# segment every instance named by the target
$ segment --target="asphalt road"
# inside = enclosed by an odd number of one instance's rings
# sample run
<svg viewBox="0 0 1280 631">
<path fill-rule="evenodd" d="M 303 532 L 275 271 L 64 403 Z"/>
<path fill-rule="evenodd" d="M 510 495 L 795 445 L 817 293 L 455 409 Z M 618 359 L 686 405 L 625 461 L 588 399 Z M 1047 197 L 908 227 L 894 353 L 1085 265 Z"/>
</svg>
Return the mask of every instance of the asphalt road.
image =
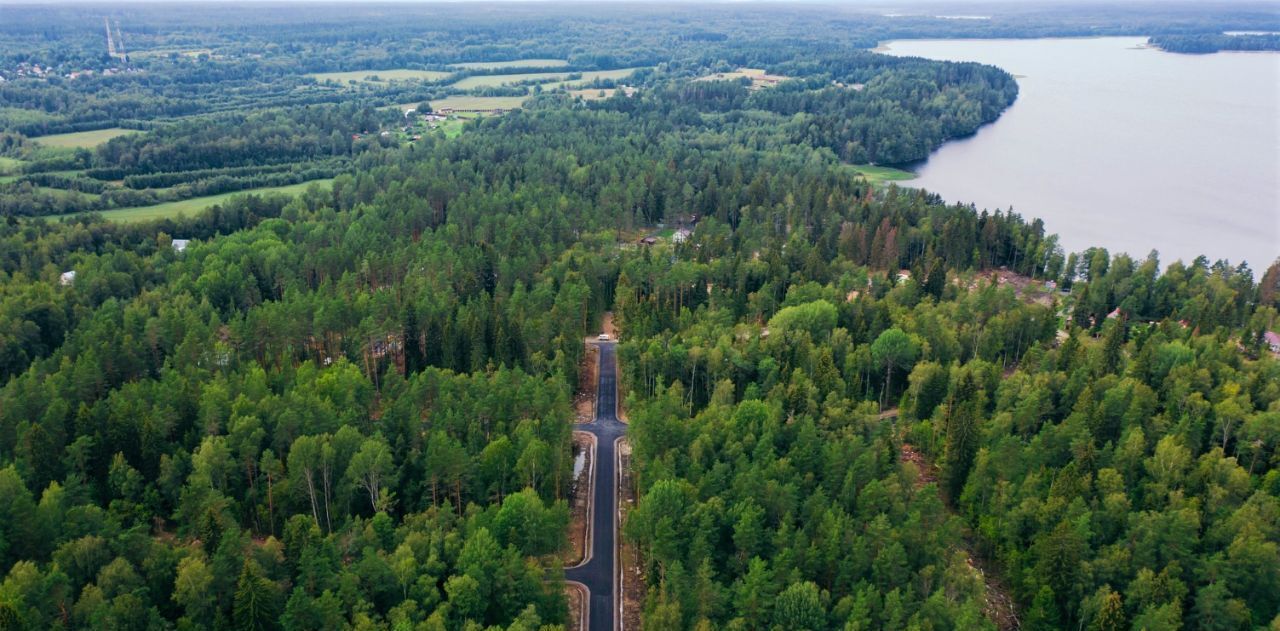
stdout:
<svg viewBox="0 0 1280 631">
<path fill-rule="evenodd" d="M 565 579 L 582 583 L 589 591 L 588 631 L 612 631 L 616 629 L 619 598 L 617 586 L 618 570 L 616 561 L 617 513 L 617 481 L 615 441 L 625 434 L 626 425 L 616 419 L 617 404 L 615 344 L 611 342 L 599 343 L 599 363 L 595 417 L 592 423 L 575 424 L 575 429 L 596 435 L 597 445 L 593 468 L 593 494 L 590 513 L 590 555 L 585 563 L 565 570 Z"/>
</svg>

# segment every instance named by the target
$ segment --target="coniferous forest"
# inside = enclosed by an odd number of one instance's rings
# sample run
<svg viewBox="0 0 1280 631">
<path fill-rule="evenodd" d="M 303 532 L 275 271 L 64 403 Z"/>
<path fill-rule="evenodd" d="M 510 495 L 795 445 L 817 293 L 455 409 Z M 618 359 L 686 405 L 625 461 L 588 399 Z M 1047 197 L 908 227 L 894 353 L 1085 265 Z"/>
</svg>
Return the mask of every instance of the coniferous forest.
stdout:
<svg viewBox="0 0 1280 631">
<path fill-rule="evenodd" d="M 0 8 L 0 491 L 0 629 L 502 629 L 578 629 L 563 583 L 574 493 L 573 400 L 593 360 L 586 344 L 607 314 L 618 332 L 619 394 L 628 424 L 635 497 L 618 535 L 635 554 L 641 629 L 920 630 L 1248 630 L 1280 627 L 1280 361 L 1266 334 L 1280 329 L 1280 261 L 1258 269 L 1229 260 L 1164 261 L 1158 253 L 1067 252 L 1033 215 L 957 204 L 882 176 L 996 120 L 1019 97 L 1015 77 L 994 66 L 888 57 L 867 50 L 888 37 L 1039 36 L 1213 33 L 1270 14 L 1245 4 L 1215 13 L 1183 5 L 1161 20 L 1134 8 L 1014 11 L 987 22 L 883 17 L 836 9 L 509 6 L 248 8 L 252 21 L 202 6 L 130 5 L 76 20 L 69 6 Z M 208 208 L 125 221 L 110 213 L 237 191 Z M 133 51 L 129 62 L 104 53 L 102 14 L 119 21 Z M 428 72 L 410 80 L 323 79 L 316 73 Z M 94 146 L 60 147 L 50 137 L 120 128 Z M 445 106 L 450 103 L 516 97 L 519 106 Z M 524 61 L 516 72 L 481 63 Z M 435 109 L 439 128 L 415 118 Z"/>
</svg>

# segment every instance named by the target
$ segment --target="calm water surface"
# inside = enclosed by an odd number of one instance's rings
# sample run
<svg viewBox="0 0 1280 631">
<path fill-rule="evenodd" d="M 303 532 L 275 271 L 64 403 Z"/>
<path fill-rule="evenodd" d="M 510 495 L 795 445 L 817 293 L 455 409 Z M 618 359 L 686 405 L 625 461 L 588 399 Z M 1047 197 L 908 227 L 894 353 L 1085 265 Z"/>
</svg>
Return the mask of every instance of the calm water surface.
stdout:
<svg viewBox="0 0 1280 631">
<path fill-rule="evenodd" d="M 1012 208 L 1026 217 L 1041 217 L 1069 252 L 1097 245 L 1143 258 L 1153 248 L 1160 252 L 1162 264 L 1203 254 L 1213 260 L 1247 261 L 1258 276 L 1280 253 L 1280 53 L 1231 53 L 1184 55 L 1139 48 L 1146 38 L 1100 38 L 1092 39 L 992 40 L 907 40 L 888 43 L 888 54 L 993 64 L 1019 77 L 1020 98 L 1001 118 L 969 138 L 947 143 L 916 169 L 918 178 L 910 183 L 935 191 L 950 201 L 972 202 L 981 208 Z"/>
</svg>

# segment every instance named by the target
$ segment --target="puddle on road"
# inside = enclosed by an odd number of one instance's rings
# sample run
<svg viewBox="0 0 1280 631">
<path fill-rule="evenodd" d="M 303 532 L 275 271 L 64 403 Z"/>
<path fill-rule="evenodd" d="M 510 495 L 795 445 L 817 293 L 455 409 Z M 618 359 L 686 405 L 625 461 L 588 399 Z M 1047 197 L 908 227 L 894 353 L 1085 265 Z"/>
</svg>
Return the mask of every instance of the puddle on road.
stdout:
<svg viewBox="0 0 1280 631">
<path fill-rule="evenodd" d="M 572 475 L 574 480 L 577 480 L 584 469 L 585 463 L 586 450 L 574 444 L 573 454 L 574 452 L 573 471 Z"/>
</svg>

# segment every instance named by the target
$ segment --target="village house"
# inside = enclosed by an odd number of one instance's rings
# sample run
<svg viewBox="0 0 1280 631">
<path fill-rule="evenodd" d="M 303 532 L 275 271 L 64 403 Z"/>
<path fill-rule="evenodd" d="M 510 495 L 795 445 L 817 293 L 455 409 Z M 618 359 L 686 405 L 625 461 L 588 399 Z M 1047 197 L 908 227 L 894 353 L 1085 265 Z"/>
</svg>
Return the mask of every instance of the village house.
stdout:
<svg viewBox="0 0 1280 631">
<path fill-rule="evenodd" d="M 1264 334 L 1265 341 L 1271 352 L 1276 353 L 1280 353 L 1280 335 L 1272 331 L 1266 331 Z"/>
</svg>

